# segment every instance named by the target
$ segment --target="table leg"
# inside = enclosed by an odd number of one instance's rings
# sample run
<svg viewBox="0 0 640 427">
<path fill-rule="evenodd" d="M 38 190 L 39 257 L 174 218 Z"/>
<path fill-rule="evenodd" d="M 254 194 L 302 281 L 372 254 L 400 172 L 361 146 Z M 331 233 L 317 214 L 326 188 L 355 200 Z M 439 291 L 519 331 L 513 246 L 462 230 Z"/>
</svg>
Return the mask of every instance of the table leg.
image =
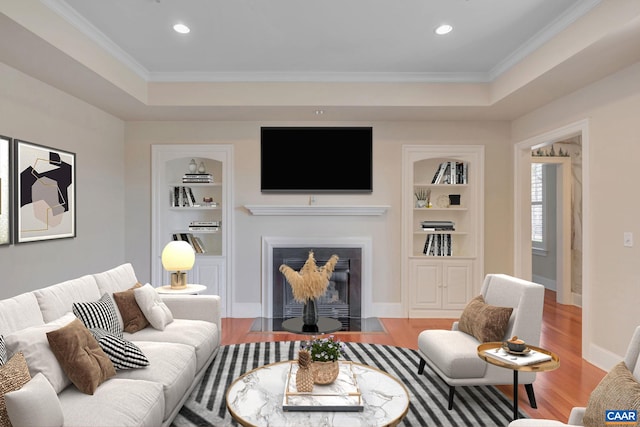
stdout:
<svg viewBox="0 0 640 427">
<path fill-rule="evenodd" d="M 513 419 L 516 420 L 518 419 L 518 370 L 514 370 L 513 373 Z"/>
</svg>

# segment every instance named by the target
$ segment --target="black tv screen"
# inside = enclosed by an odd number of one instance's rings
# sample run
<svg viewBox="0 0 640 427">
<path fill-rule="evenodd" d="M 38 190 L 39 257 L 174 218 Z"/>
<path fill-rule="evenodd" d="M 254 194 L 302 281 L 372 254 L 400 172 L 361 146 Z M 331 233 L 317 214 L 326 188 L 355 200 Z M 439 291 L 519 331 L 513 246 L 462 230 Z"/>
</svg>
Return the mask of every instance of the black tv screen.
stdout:
<svg viewBox="0 0 640 427">
<path fill-rule="evenodd" d="M 372 127 L 261 127 L 261 192 L 300 193 L 372 193 Z"/>
</svg>

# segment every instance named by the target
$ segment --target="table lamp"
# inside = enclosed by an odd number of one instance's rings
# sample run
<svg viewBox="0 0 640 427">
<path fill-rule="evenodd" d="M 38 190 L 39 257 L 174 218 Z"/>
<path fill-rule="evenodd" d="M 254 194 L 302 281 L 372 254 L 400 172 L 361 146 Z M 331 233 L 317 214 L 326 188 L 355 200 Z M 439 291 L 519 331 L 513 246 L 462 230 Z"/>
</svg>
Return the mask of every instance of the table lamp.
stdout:
<svg viewBox="0 0 640 427">
<path fill-rule="evenodd" d="M 185 289 L 187 285 L 186 282 L 186 275 L 185 271 L 192 269 L 195 261 L 195 252 L 191 245 L 184 241 L 170 241 L 164 248 L 161 256 L 163 267 L 168 271 L 172 272 L 170 284 L 172 289 Z"/>
</svg>

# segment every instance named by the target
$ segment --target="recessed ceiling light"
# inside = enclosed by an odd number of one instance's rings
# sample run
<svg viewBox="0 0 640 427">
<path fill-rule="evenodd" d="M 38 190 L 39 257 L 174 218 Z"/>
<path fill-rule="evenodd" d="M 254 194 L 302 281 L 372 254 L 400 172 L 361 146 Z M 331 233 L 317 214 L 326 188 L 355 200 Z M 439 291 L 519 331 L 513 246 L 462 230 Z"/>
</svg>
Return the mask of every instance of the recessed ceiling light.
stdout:
<svg viewBox="0 0 640 427">
<path fill-rule="evenodd" d="M 434 30 L 437 35 L 444 35 L 450 33 L 453 29 L 453 27 L 451 25 L 447 24 L 443 24 L 439 26 Z"/>
<path fill-rule="evenodd" d="M 186 34 L 190 32 L 190 28 L 183 24 L 179 23 L 174 25 L 173 28 L 176 32 L 183 34 Z"/>
<path fill-rule="evenodd" d="M 315 114 L 317 115 L 321 115 L 324 114 L 324 110 L 318 109 L 319 110 L 315 110 Z"/>
</svg>

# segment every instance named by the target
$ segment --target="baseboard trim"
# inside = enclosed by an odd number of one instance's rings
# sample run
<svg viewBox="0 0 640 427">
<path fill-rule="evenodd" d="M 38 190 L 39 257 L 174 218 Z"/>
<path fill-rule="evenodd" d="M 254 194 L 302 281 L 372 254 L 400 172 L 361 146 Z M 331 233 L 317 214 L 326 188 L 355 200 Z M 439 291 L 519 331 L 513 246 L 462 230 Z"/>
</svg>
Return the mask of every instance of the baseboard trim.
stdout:
<svg viewBox="0 0 640 427">
<path fill-rule="evenodd" d="M 601 369 L 608 372 L 609 370 L 623 359 L 621 356 L 614 353 L 604 348 L 594 344 L 589 344 L 587 353 L 585 359 L 589 362 Z"/>
</svg>

